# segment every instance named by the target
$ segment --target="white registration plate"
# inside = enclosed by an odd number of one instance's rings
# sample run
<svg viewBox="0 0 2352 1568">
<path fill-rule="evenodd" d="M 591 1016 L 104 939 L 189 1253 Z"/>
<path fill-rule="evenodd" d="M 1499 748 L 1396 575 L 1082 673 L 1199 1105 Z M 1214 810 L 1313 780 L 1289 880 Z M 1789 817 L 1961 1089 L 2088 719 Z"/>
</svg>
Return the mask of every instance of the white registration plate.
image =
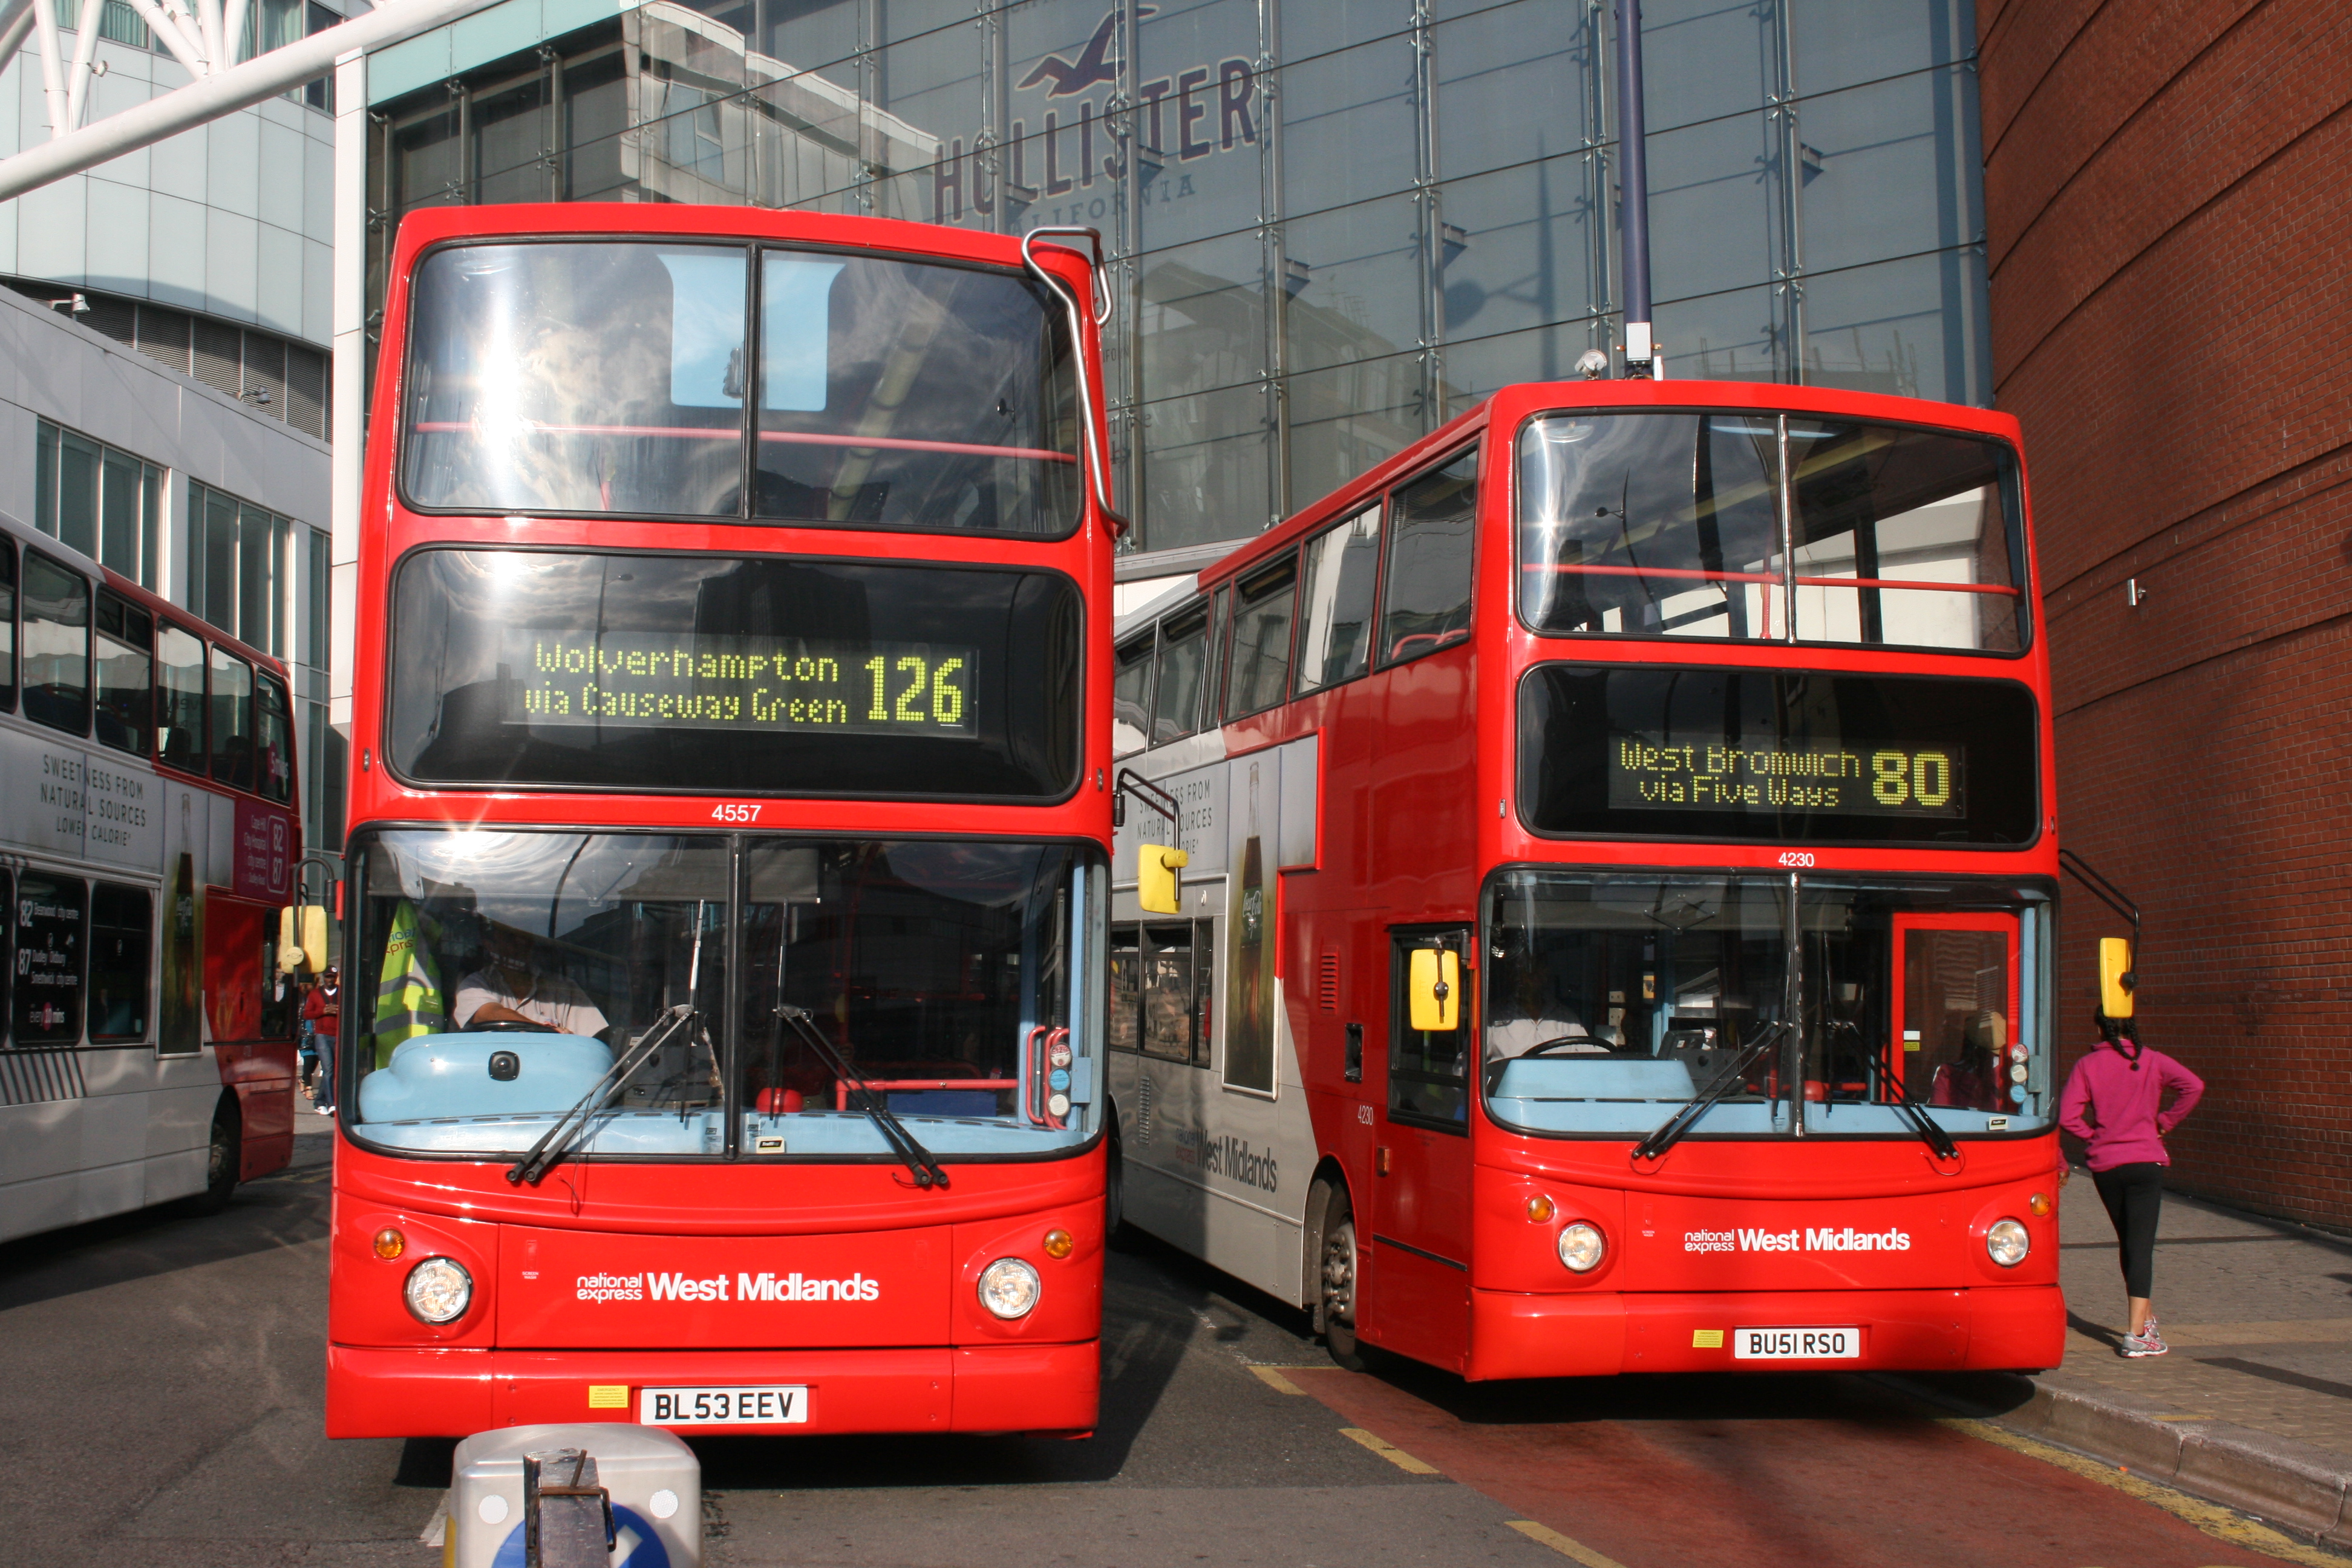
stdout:
<svg viewBox="0 0 2352 1568">
<path fill-rule="evenodd" d="M 1853 1326 L 1824 1328 L 1736 1328 L 1734 1355 L 1736 1360 L 1833 1360 L 1860 1359 L 1860 1331 Z"/>
<path fill-rule="evenodd" d="M 806 1424 L 808 1420 L 808 1389 L 803 1385 L 646 1388 L 640 1391 L 639 1419 L 641 1425 L 667 1426 Z"/>
</svg>

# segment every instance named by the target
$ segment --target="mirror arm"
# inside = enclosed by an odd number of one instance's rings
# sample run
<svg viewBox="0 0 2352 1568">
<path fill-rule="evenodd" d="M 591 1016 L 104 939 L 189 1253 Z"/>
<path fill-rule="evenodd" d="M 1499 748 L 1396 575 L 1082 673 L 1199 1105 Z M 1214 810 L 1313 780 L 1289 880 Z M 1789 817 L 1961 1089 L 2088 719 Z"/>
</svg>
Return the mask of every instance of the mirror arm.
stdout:
<svg viewBox="0 0 2352 1568">
<path fill-rule="evenodd" d="M 1181 838 L 1180 805 L 1173 795 L 1155 784 L 1139 776 L 1131 768 L 1121 766 L 1116 774 L 1113 793 L 1114 826 L 1124 826 L 1124 797 L 1131 793 L 1147 806 L 1158 812 L 1168 820 L 1171 834 Z"/>
<path fill-rule="evenodd" d="M 2126 919 L 2131 926 L 2131 967 L 2120 979 L 2126 991 L 2137 991 L 2137 966 L 2140 957 L 2142 923 L 2139 909 L 2118 887 L 2094 868 L 2070 847 L 2062 847 L 2059 856 L 2062 870 L 2073 873 L 2084 886 L 2111 909 Z"/>
</svg>

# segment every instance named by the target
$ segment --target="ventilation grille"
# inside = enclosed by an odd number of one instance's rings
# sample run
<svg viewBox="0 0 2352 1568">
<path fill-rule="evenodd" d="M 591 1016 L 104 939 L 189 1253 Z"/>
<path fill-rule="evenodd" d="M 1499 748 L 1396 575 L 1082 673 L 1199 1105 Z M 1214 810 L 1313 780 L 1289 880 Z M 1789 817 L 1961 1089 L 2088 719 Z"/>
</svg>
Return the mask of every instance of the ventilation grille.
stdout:
<svg viewBox="0 0 2352 1568">
<path fill-rule="evenodd" d="M 189 372 L 191 318 L 184 312 L 143 304 L 139 308 L 138 351 L 166 367 L 185 375 Z"/>
<path fill-rule="evenodd" d="M 242 332 L 236 328 L 200 318 L 194 322 L 194 376 L 202 383 L 235 398 L 241 393 L 241 363 Z"/>
<path fill-rule="evenodd" d="M 1153 1115 L 1154 1104 L 1154 1080 L 1147 1074 L 1139 1077 L 1137 1088 L 1137 1144 L 1139 1148 L 1148 1145 L 1151 1141 L 1154 1130 Z"/>
<path fill-rule="evenodd" d="M 285 346 L 283 341 L 249 332 L 244 334 L 244 358 L 241 396 L 247 405 L 274 418 L 284 420 L 286 408 Z"/>
<path fill-rule="evenodd" d="M 89 309 L 76 318 L 82 325 L 96 331 L 126 346 L 132 346 L 135 342 L 136 310 L 131 300 L 84 295 Z"/>
<path fill-rule="evenodd" d="M 1317 977 L 1317 994 L 1318 1009 L 1327 1015 L 1339 1012 L 1340 986 L 1340 957 L 1338 952 L 1326 950 L 1319 957 Z"/>
<path fill-rule="evenodd" d="M 283 416 L 289 425 L 322 440 L 326 435 L 325 421 L 327 362 L 325 356 L 299 346 L 289 345 L 287 352 L 286 393 Z"/>
</svg>

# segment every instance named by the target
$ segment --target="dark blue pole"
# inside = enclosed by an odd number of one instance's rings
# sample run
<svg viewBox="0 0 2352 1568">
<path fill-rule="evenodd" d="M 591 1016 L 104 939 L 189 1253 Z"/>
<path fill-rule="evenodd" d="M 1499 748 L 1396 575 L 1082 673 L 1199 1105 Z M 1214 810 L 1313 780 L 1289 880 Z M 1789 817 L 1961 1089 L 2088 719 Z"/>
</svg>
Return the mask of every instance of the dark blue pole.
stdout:
<svg viewBox="0 0 2352 1568">
<path fill-rule="evenodd" d="M 1618 47 L 1618 111 L 1620 158 L 1620 222 L 1622 245 L 1622 285 L 1626 374 L 1648 375 L 1652 358 L 1652 313 L 1640 0 L 1615 0 Z"/>
</svg>

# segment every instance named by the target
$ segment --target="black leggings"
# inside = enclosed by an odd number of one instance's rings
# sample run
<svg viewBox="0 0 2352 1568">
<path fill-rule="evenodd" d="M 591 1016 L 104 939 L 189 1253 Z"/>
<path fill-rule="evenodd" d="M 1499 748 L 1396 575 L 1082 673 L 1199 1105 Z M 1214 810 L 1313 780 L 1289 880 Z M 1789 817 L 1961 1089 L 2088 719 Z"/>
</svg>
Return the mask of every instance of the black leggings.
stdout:
<svg viewBox="0 0 2352 1568">
<path fill-rule="evenodd" d="M 2150 1162 L 2124 1164 L 2093 1173 L 2095 1187 L 2109 1215 L 2119 1241 L 2122 1267 L 2128 1297 L 2146 1300 L 2152 1296 L 2153 1249 L 2162 1200 L 2164 1165 Z"/>
</svg>

